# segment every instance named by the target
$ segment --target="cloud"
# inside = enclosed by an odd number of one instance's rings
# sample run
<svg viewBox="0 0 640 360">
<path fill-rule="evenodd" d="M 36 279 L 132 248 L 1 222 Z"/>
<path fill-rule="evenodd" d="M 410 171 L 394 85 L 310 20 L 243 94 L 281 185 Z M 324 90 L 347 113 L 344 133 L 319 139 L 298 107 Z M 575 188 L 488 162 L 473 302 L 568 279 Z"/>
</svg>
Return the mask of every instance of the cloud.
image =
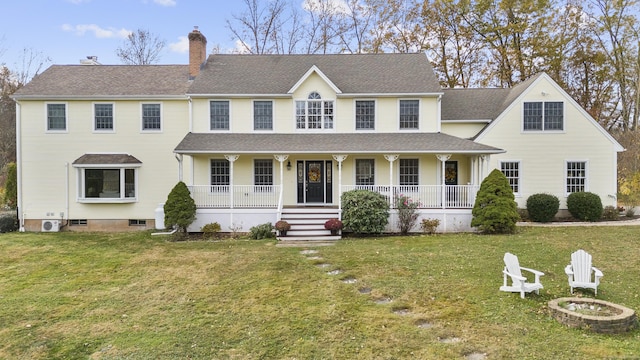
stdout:
<svg viewBox="0 0 640 360">
<path fill-rule="evenodd" d="M 176 1 L 174 0 L 154 0 L 154 3 L 159 4 L 157 5 L 168 7 L 172 6 L 176 6 Z"/>
<path fill-rule="evenodd" d="M 127 38 L 132 31 L 123 28 L 121 29 L 109 28 L 105 29 L 95 24 L 81 24 L 77 25 L 63 24 L 62 26 L 62 30 L 68 32 L 72 32 L 79 36 L 84 36 L 88 32 L 93 33 L 95 37 L 100 38 Z"/>
<path fill-rule="evenodd" d="M 177 42 L 171 43 L 168 45 L 169 49 L 171 52 L 180 53 L 187 53 L 189 49 L 189 44 L 188 37 L 186 36 L 180 36 L 178 41 Z"/>
</svg>

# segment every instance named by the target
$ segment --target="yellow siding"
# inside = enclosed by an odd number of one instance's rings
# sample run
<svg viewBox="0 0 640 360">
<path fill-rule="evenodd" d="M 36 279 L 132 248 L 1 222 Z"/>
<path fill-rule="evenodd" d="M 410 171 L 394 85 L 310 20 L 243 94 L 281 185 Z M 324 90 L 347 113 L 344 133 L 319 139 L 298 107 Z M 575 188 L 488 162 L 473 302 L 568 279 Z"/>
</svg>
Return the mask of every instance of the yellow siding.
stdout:
<svg viewBox="0 0 640 360">
<path fill-rule="evenodd" d="M 157 133 L 141 133 L 141 106 L 139 101 L 114 101 L 114 114 L 115 132 L 101 133 L 93 132 L 93 101 L 67 101 L 67 133 L 45 133 L 45 104 L 41 101 L 21 101 L 22 163 L 22 177 L 23 211 L 27 218 L 59 218 L 62 211 L 72 219 L 153 219 L 156 206 L 165 201 L 169 192 L 178 180 L 178 164 L 172 151 L 188 130 L 187 115 L 188 109 L 186 100 L 176 101 L 162 101 L 163 132 Z M 138 173 L 138 202 L 126 204 L 83 204 L 77 202 L 78 186 L 77 170 L 71 166 L 74 160 L 86 153 L 128 153 L 143 162 Z M 67 192 L 69 205 L 68 214 L 65 208 Z M 69 179 L 69 187 L 65 186 L 67 174 Z"/>
<path fill-rule="evenodd" d="M 499 161 L 520 161 L 521 181 L 521 193 L 517 200 L 520 207 L 525 207 L 528 196 L 537 193 L 549 193 L 558 196 L 561 202 L 561 208 L 566 208 L 565 199 L 565 161 L 587 161 L 587 174 L 588 191 L 600 194 L 604 205 L 615 205 L 616 182 L 615 155 L 614 144 L 604 136 L 598 127 L 594 126 L 572 102 L 565 100 L 562 93 L 544 79 L 527 92 L 522 101 L 518 102 L 483 136 L 477 141 L 507 150 L 506 154 L 491 155 L 490 168 L 499 168 Z M 549 132 L 522 132 L 522 103 L 527 101 L 564 101 L 564 131 L 555 133 Z"/>
</svg>

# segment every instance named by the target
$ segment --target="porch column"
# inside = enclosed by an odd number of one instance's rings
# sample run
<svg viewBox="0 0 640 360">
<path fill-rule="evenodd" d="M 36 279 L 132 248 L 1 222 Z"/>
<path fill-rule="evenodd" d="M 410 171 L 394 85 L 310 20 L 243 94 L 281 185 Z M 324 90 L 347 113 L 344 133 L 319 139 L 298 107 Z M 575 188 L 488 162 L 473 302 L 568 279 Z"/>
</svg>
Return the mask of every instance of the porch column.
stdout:
<svg viewBox="0 0 640 360">
<path fill-rule="evenodd" d="M 488 160 L 488 156 L 486 155 L 481 155 L 479 156 L 480 160 L 479 179 L 478 185 L 479 184 L 483 181 L 487 174 L 486 175 L 486 171 Z"/>
<path fill-rule="evenodd" d="M 441 163 L 441 198 L 442 208 L 444 209 L 446 204 L 445 203 L 446 196 L 445 179 L 445 163 L 451 156 L 451 154 L 437 154 L 436 156 Z"/>
<path fill-rule="evenodd" d="M 280 220 L 281 218 L 281 213 L 283 205 L 284 182 L 283 178 L 284 174 L 284 161 L 286 161 L 287 160 L 289 155 L 280 154 L 274 155 L 274 157 L 278 162 L 279 160 L 280 168 L 280 190 L 278 206 L 277 215 L 277 219 Z"/>
<path fill-rule="evenodd" d="M 234 170 L 234 163 L 239 157 L 239 155 L 224 155 L 225 159 L 226 159 L 230 162 L 229 171 L 229 184 L 230 190 L 229 188 L 230 203 L 229 201 L 231 211 L 230 212 L 230 222 L 231 226 L 235 227 L 233 219 L 233 213 L 232 209 L 234 208 L 234 182 L 233 178 Z"/>
<path fill-rule="evenodd" d="M 399 154 L 385 154 L 384 156 L 387 161 L 389 161 L 389 176 L 390 192 L 393 193 L 393 162 L 399 158 Z"/>
<path fill-rule="evenodd" d="M 342 183 L 342 162 L 347 159 L 347 155 L 332 155 L 333 159 L 338 162 L 338 187 L 339 191 L 338 196 L 338 204 L 340 213 L 341 215 L 341 205 Z"/>
</svg>

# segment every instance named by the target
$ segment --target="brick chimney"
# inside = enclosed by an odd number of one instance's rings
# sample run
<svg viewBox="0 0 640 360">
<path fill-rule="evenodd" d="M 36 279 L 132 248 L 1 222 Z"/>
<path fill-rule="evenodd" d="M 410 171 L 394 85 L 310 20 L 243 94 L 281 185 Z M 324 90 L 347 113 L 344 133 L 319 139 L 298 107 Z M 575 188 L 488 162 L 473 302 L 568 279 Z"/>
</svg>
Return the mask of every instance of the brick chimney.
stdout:
<svg viewBox="0 0 640 360">
<path fill-rule="evenodd" d="M 195 26 L 193 30 L 188 34 L 189 44 L 189 78 L 194 79 L 199 73 L 202 64 L 204 64 L 206 60 L 206 47 L 207 41 L 205 36 L 198 30 L 198 26 Z"/>
</svg>

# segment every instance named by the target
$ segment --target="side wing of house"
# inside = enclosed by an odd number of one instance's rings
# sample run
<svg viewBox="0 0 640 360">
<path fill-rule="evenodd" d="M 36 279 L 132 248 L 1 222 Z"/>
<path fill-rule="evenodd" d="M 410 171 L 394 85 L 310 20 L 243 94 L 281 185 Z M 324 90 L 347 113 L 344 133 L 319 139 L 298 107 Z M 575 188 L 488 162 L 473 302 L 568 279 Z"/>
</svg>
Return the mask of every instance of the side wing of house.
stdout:
<svg viewBox="0 0 640 360">
<path fill-rule="evenodd" d="M 27 231 L 53 230 L 65 228 L 81 231 L 117 231 L 154 228 L 155 209 L 163 202 L 178 179 L 178 166 L 172 149 L 188 130 L 188 102 L 183 93 L 188 85 L 186 67 L 165 67 L 140 69 L 131 67 L 91 66 L 55 66 L 47 70 L 15 96 L 18 109 L 18 147 L 19 207 L 22 228 Z M 185 83 L 172 90 L 162 88 L 152 80 L 155 75 L 162 82 Z M 156 87 L 157 95 L 140 88 L 140 76 L 147 79 L 147 84 Z M 55 224 L 51 229 L 44 228 L 44 223 Z"/>
<path fill-rule="evenodd" d="M 541 74 L 522 89 L 511 89 L 512 93 L 519 92 L 517 97 L 508 98 L 497 118 L 478 134 L 475 141 L 506 149 L 505 153 L 491 156 L 489 166 L 503 171 L 511 183 L 519 207 L 525 208 L 527 199 L 531 194 L 542 193 L 552 194 L 560 198 L 560 209 L 566 209 L 566 198 L 571 192 L 586 191 L 598 194 L 604 206 L 616 204 L 617 182 L 617 153 L 624 150 L 620 144 L 609 134 L 582 108 L 546 74 Z"/>
</svg>

